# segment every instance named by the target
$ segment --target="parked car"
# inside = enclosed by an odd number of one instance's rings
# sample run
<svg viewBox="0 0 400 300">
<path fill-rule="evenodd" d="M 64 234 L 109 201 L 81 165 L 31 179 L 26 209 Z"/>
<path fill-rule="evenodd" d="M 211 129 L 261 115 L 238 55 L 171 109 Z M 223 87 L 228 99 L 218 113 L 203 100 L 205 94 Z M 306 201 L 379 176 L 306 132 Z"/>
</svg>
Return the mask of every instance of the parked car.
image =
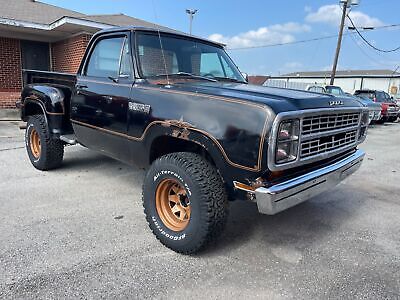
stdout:
<svg viewBox="0 0 400 300">
<path fill-rule="evenodd" d="M 341 97 L 346 96 L 345 92 L 343 91 L 341 87 L 332 85 L 327 85 L 326 84 L 325 89 L 327 93 L 335 96 L 339 96 Z"/>
<path fill-rule="evenodd" d="M 398 94 L 393 97 L 393 98 L 397 105 L 400 106 L 400 94 Z"/>
<path fill-rule="evenodd" d="M 373 102 L 370 98 L 360 95 L 361 96 L 356 96 L 362 104 L 369 108 L 369 114 L 370 124 L 373 123 L 380 121 L 382 117 L 381 110 L 381 105 L 378 103 Z"/>
<path fill-rule="evenodd" d="M 355 100 L 345 100 L 315 93 L 249 85 L 225 51 L 223 45 L 188 35 L 135 27 L 110 29 L 94 34 L 76 75 L 34 71 L 25 71 L 24 76 L 25 85 L 22 92 L 21 117 L 27 124 L 25 136 L 27 153 L 33 166 L 41 171 L 59 168 L 63 162 L 64 145 L 77 143 L 129 164 L 148 169 L 144 180 L 142 197 L 145 215 L 151 230 L 163 244 L 177 252 L 187 254 L 199 251 L 220 234 L 227 219 L 229 201 L 240 199 L 257 203 L 259 213 L 275 214 L 300 203 L 339 183 L 359 168 L 365 153 L 357 147 L 365 140 L 368 124 L 368 110 Z M 84 191 L 74 191 L 72 186 L 71 191 L 84 195 Z"/>
<path fill-rule="evenodd" d="M 340 97 L 343 99 L 349 99 L 353 100 L 355 99 L 363 105 L 368 108 L 369 112 L 369 124 L 373 123 L 381 119 L 381 106 L 375 103 L 371 100 L 365 97 L 357 97 L 349 93 L 344 92 L 339 86 L 326 86 L 326 87 L 314 84 L 316 85 L 307 85 L 306 90 L 310 92 L 315 92 L 325 94 L 329 94 L 336 97 Z"/>
<path fill-rule="evenodd" d="M 341 87 L 332 85 L 327 85 L 326 84 L 325 89 L 327 93 L 328 94 L 346 99 L 354 99 L 352 100 L 356 99 L 354 98 L 355 96 L 349 93 L 344 92 Z M 356 100 L 359 100 L 357 97 Z"/>
<path fill-rule="evenodd" d="M 397 120 L 400 109 L 390 96 L 390 95 L 383 91 L 375 90 L 370 90 L 367 89 L 363 90 L 356 90 L 354 95 L 359 96 L 366 97 L 377 103 L 381 104 L 381 122 L 387 122 L 385 121 L 393 122 Z"/>
<path fill-rule="evenodd" d="M 326 89 L 322 86 L 316 85 L 309 85 L 306 87 L 306 91 L 313 92 L 321 93 L 325 94 L 327 93 Z"/>
<path fill-rule="evenodd" d="M 341 87 L 332 85 L 328 85 L 324 87 L 328 94 L 329 94 L 346 99 L 354 99 L 354 98 L 361 102 L 364 106 L 368 108 L 369 112 L 369 122 L 370 124 L 378 121 L 382 118 L 381 111 L 381 106 L 382 105 L 374 103 L 371 99 L 370 101 L 367 97 L 357 97 L 349 93 L 344 92 Z"/>
</svg>

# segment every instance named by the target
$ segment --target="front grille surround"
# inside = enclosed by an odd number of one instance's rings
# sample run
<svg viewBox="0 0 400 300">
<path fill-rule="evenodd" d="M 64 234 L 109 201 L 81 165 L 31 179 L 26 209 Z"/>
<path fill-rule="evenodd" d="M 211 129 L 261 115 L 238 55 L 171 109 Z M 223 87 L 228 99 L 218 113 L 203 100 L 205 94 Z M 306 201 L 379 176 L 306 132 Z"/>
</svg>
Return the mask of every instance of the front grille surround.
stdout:
<svg viewBox="0 0 400 300">
<path fill-rule="evenodd" d="M 363 125 L 362 118 L 363 114 L 368 113 L 368 109 L 360 107 L 356 108 L 324 109 L 318 109 L 281 113 L 277 115 L 272 127 L 269 138 L 268 166 L 271 171 L 277 171 L 296 167 L 328 158 L 355 147 L 365 140 L 365 135 L 360 133 L 365 131 L 367 125 Z M 277 144 L 277 136 L 279 125 L 284 120 L 300 119 L 300 133 L 297 159 L 291 162 L 280 164 L 275 163 L 275 151 Z"/>
</svg>

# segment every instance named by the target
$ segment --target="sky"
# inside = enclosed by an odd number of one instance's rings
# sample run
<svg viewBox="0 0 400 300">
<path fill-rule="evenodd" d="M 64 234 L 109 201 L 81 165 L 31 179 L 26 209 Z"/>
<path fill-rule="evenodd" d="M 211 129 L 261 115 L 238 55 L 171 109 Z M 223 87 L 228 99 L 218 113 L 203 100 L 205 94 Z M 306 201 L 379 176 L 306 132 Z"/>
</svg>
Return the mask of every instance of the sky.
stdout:
<svg viewBox="0 0 400 300">
<path fill-rule="evenodd" d="M 331 69 L 337 41 L 337 37 L 294 44 L 263 47 L 259 46 L 298 42 L 304 40 L 330 36 L 338 34 L 341 12 L 339 1 L 291 0 L 283 1 L 255 0 L 212 0 L 100 0 L 94 1 L 72 0 L 40 0 L 46 3 L 55 5 L 88 14 L 108 14 L 121 13 L 152 22 L 185 32 L 189 31 L 189 19 L 185 11 L 188 8 L 198 9 L 193 22 L 193 34 L 225 43 L 229 54 L 243 72 L 253 75 L 279 75 L 291 72 L 327 70 Z M 360 0 L 358 5 L 351 8 L 350 16 L 357 27 L 372 27 L 376 29 L 363 31 L 362 35 L 376 47 L 386 51 L 400 46 L 400 26 L 385 28 L 378 27 L 396 24 L 400 24 L 400 0 Z M 338 66 L 339 70 L 358 69 L 388 69 L 395 70 L 400 64 L 400 51 L 388 53 L 379 52 L 366 45 L 354 31 L 349 31 L 346 25 Z M 261 47 L 245 49 L 247 47 Z"/>
</svg>

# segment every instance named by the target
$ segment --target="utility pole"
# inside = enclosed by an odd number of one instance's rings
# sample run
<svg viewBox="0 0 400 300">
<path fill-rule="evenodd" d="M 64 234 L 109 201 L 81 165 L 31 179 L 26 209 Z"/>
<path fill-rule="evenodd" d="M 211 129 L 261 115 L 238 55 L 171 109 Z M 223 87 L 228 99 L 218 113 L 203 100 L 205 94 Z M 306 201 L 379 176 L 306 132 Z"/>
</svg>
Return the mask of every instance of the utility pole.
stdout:
<svg viewBox="0 0 400 300">
<path fill-rule="evenodd" d="M 331 75 L 330 84 L 331 85 L 333 85 L 336 74 L 336 72 L 338 61 L 340 51 L 342 40 L 344 26 L 347 10 L 349 0 L 345 0 L 343 3 L 343 11 L 340 26 L 339 33 L 334 61 Z"/>
<path fill-rule="evenodd" d="M 190 27 L 189 32 L 191 36 L 192 34 L 192 25 L 194 16 L 197 12 L 199 10 L 195 9 L 186 9 L 186 12 L 189 16 L 190 23 Z"/>
<path fill-rule="evenodd" d="M 345 21 L 345 20 L 347 13 L 347 9 L 351 7 L 353 5 L 355 6 L 359 4 L 359 0 L 339 0 L 341 1 L 339 2 L 343 4 L 343 11 L 340 26 L 339 33 L 336 50 L 330 81 L 330 85 L 333 85 L 336 74 L 336 72 L 338 61 L 340 51 L 341 47 L 343 32 Z"/>
</svg>

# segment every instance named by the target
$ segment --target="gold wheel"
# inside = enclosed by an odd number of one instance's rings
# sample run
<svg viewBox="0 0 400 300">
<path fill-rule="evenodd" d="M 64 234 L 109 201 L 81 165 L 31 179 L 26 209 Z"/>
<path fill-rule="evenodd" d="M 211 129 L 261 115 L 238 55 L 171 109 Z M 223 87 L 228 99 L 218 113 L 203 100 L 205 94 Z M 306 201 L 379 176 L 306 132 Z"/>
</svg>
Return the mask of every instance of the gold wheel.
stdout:
<svg viewBox="0 0 400 300">
<path fill-rule="evenodd" d="M 41 151 L 41 142 L 40 137 L 37 131 L 33 128 L 30 134 L 30 148 L 32 153 L 35 158 L 36 159 L 38 159 L 40 157 Z"/>
<path fill-rule="evenodd" d="M 166 227 L 173 231 L 181 231 L 185 229 L 189 223 L 190 220 L 191 208 L 190 202 L 187 196 L 186 190 L 183 187 L 177 180 L 173 179 L 165 179 L 158 184 L 156 191 L 156 209 L 159 216 L 162 221 Z"/>
</svg>

